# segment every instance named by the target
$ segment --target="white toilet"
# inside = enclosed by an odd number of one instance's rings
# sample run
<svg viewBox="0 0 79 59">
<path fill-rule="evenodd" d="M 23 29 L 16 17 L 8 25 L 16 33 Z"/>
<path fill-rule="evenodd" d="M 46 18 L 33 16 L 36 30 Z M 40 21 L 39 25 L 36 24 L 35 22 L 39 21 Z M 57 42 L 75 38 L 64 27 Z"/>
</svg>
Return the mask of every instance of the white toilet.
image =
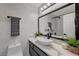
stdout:
<svg viewBox="0 0 79 59">
<path fill-rule="evenodd" d="M 16 43 L 16 44 L 9 45 L 8 47 L 8 51 L 7 56 L 23 56 L 23 53 L 21 48 L 21 44 L 20 43 Z"/>
</svg>

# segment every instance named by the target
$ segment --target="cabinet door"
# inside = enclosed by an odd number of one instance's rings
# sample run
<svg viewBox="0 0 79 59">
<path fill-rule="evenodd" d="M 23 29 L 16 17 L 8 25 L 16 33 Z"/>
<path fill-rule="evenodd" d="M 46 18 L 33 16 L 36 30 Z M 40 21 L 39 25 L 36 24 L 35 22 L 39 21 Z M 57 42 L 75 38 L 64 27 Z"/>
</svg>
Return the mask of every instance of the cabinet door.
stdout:
<svg viewBox="0 0 79 59">
<path fill-rule="evenodd" d="M 34 51 L 32 46 L 30 44 L 29 46 L 29 54 L 32 56 L 38 56 L 38 54 Z"/>
<path fill-rule="evenodd" d="M 39 54 L 39 56 L 47 56 L 47 54 L 40 49 L 38 47 L 34 46 L 34 50 L 38 53 L 36 54 Z"/>
<path fill-rule="evenodd" d="M 35 45 L 29 41 L 29 54 L 32 56 L 49 56 L 47 54 L 40 49 Z"/>
</svg>

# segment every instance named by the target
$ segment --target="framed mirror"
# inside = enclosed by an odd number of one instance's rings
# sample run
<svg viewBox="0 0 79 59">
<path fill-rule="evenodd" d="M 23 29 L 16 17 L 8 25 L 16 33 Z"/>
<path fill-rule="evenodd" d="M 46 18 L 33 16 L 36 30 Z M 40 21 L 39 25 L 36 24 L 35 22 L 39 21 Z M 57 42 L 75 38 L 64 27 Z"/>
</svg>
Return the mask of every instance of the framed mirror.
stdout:
<svg viewBox="0 0 79 59">
<path fill-rule="evenodd" d="M 42 17 L 41 17 L 39 22 L 40 24 L 39 23 L 40 28 L 39 28 L 41 33 L 46 34 L 47 34 L 50 29 L 51 32 L 53 37 L 64 38 L 67 36 L 76 37 L 75 32 L 75 26 L 76 28 L 75 23 L 75 16 L 76 18 L 75 13 L 75 4 L 71 4 L 71 5 L 63 7 L 63 8 L 57 11 L 53 12 L 52 11 L 49 15 L 49 13 L 46 15 Z M 61 2 L 61 4 L 62 4 L 62 3 Z M 44 12 L 43 11 L 43 13 L 44 13 Z"/>
</svg>

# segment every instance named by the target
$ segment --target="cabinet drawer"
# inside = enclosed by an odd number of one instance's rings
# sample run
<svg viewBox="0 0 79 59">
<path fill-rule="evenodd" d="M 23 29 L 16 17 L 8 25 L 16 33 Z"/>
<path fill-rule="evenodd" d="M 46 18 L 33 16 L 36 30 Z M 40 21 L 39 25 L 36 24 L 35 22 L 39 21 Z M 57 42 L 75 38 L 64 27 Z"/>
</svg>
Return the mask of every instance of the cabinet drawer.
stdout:
<svg viewBox="0 0 79 59">
<path fill-rule="evenodd" d="M 47 54 L 40 49 L 38 47 L 34 46 L 34 50 L 38 53 L 36 54 L 39 54 L 39 56 L 47 56 Z"/>
</svg>

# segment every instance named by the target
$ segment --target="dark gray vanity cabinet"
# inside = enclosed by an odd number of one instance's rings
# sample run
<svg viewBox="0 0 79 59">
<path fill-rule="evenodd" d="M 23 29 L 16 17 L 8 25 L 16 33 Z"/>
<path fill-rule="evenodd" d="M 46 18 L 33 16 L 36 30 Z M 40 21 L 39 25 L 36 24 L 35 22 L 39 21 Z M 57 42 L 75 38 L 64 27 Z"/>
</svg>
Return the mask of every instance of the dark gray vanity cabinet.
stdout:
<svg viewBox="0 0 79 59">
<path fill-rule="evenodd" d="M 49 56 L 47 54 L 35 45 L 30 41 L 29 42 L 29 54 L 32 56 Z"/>
<path fill-rule="evenodd" d="M 29 54 L 32 56 L 38 56 L 38 54 L 34 51 L 33 47 L 34 47 L 30 41 L 29 44 Z"/>
<path fill-rule="evenodd" d="M 18 36 L 20 33 L 20 20 L 21 18 L 10 16 L 6 16 L 9 18 L 11 18 L 11 36 Z"/>
</svg>

